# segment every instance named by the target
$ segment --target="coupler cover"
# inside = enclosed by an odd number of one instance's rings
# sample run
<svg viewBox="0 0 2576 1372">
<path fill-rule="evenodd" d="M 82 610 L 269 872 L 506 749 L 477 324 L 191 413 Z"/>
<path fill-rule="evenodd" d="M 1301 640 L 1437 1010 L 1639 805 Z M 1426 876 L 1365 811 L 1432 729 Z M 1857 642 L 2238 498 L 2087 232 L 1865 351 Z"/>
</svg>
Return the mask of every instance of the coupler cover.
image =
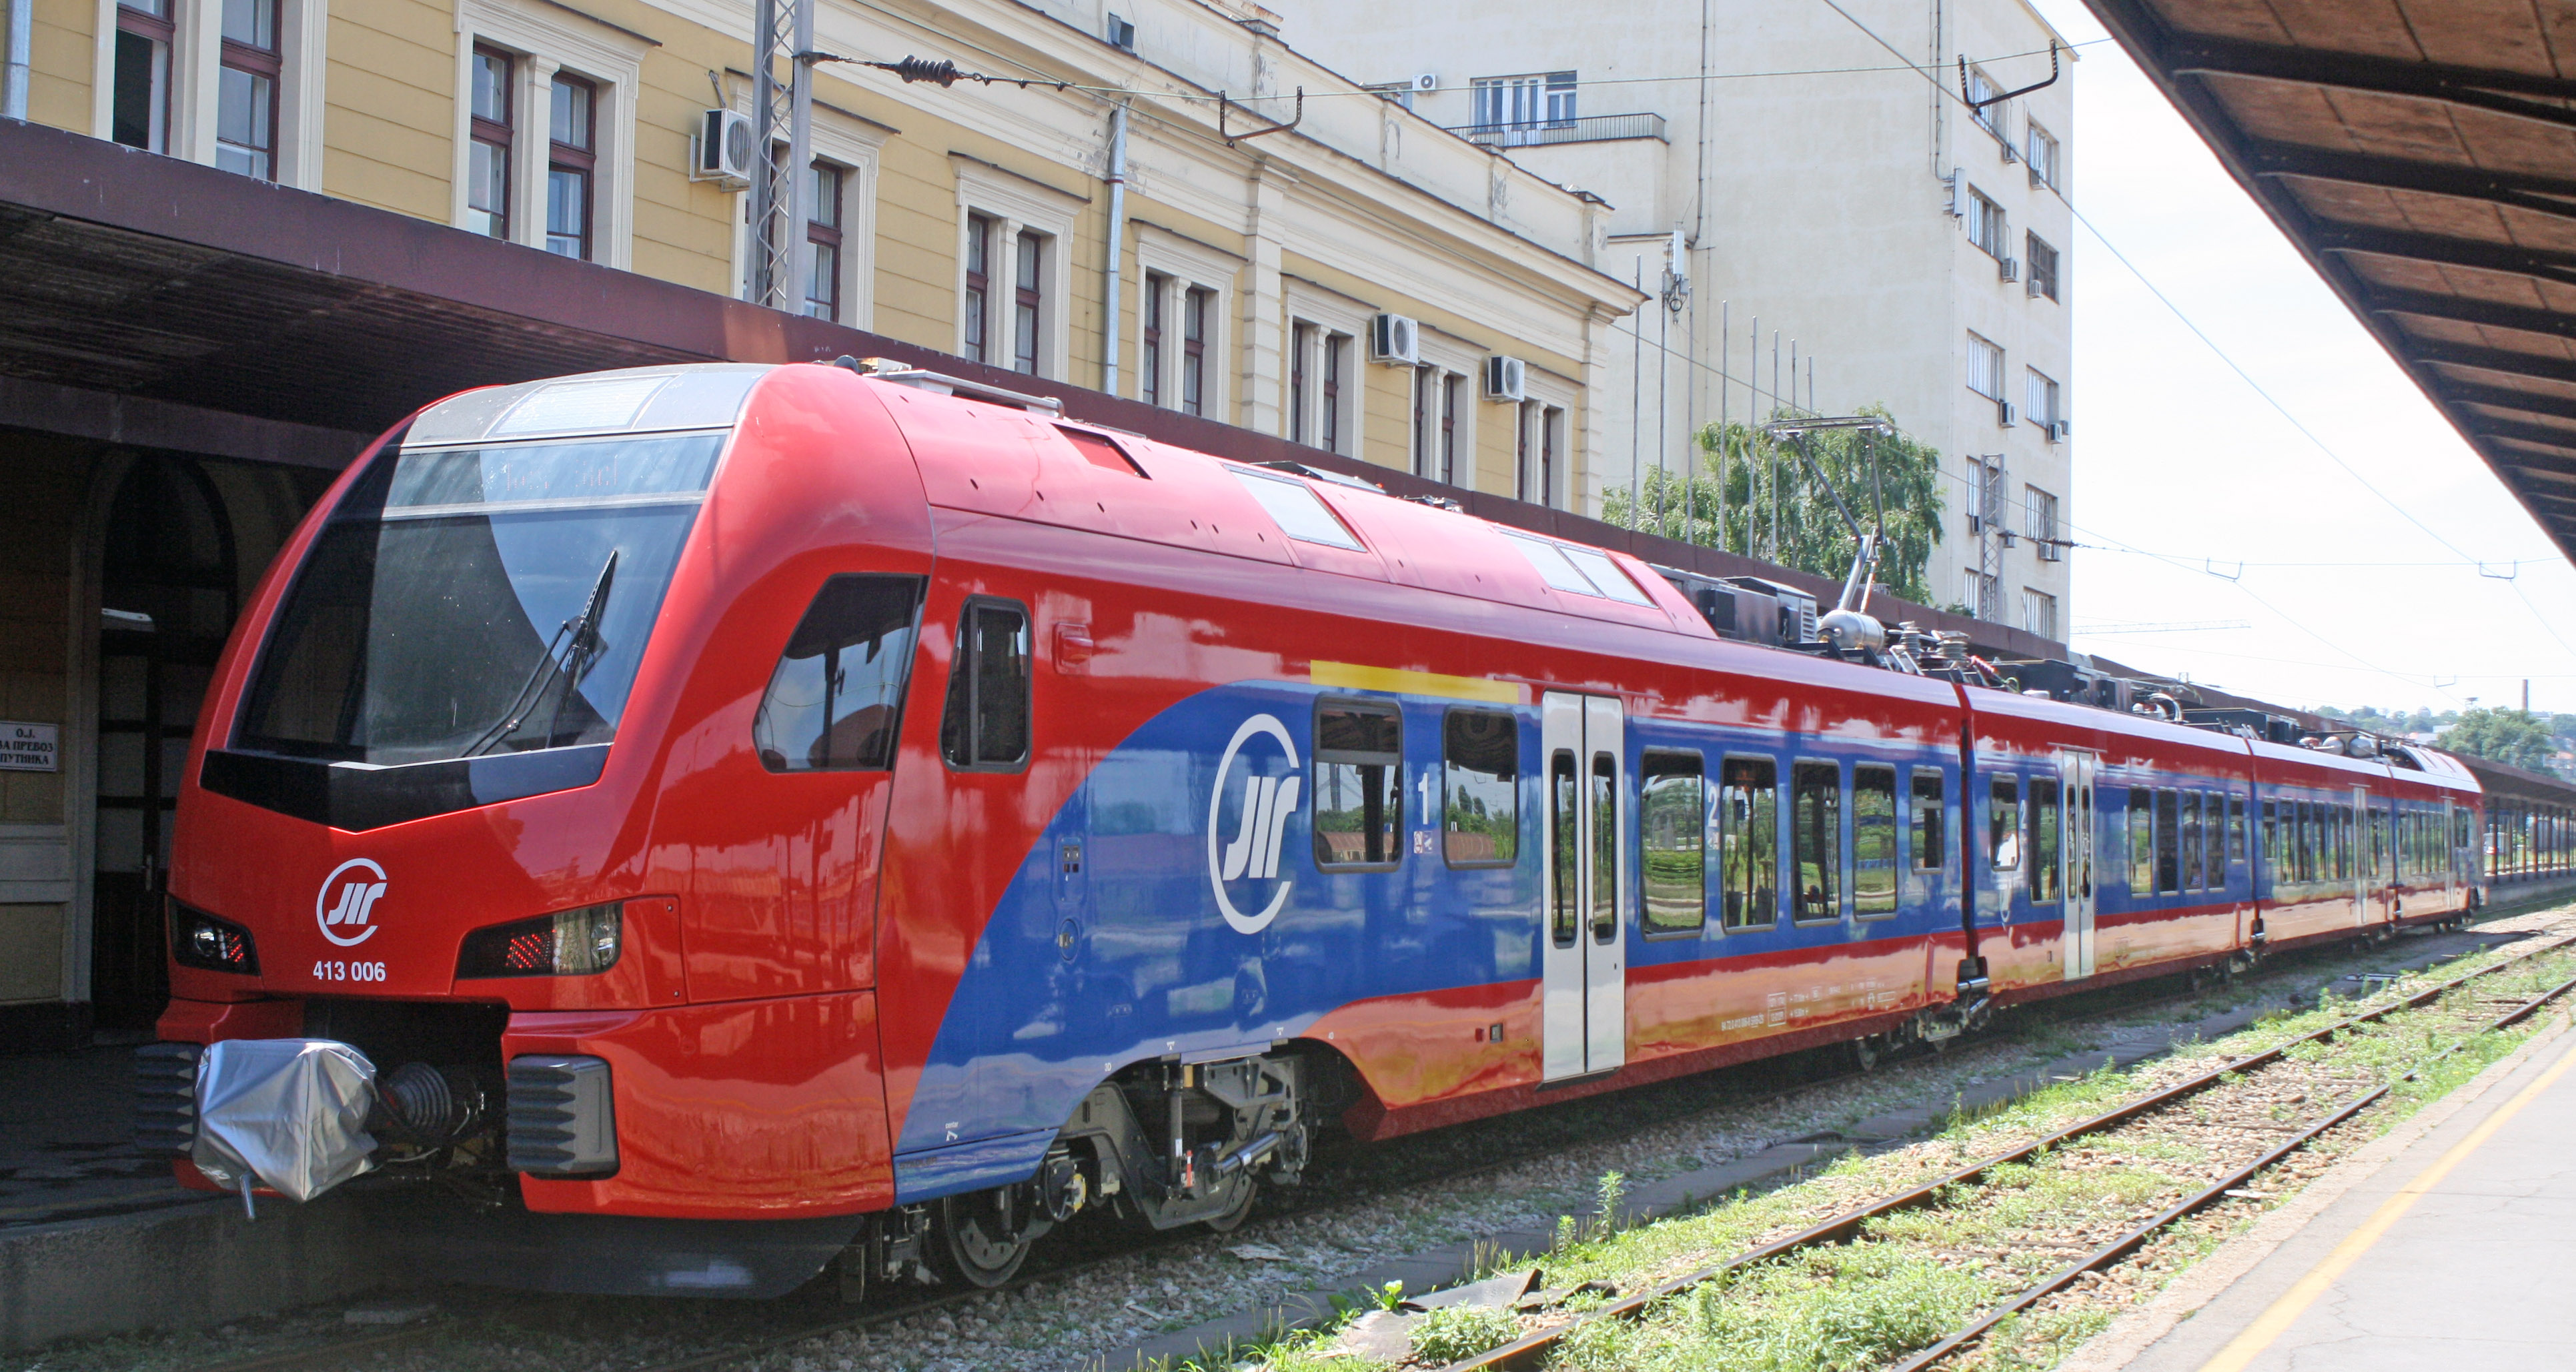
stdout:
<svg viewBox="0 0 2576 1372">
<path fill-rule="evenodd" d="M 243 1039 L 209 1045 L 197 1065 L 198 1122 L 190 1159 L 207 1178 L 229 1188 L 242 1188 L 246 1176 L 297 1202 L 306 1201 L 370 1169 L 376 1142 L 365 1128 L 374 1093 L 375 1067 L 363 1053 L 348 1044 L 323 1039 Z"/>
</svg>

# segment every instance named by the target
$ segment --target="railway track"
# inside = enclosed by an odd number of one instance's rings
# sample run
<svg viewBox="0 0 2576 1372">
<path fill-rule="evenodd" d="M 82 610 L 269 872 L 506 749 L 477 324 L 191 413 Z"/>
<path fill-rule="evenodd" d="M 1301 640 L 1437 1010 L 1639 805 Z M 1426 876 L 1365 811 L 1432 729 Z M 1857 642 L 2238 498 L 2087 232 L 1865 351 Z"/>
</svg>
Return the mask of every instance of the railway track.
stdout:
<svg viewBox="0 0 2576 1372">
<path fill-rule="evenodd" d="M 1518 1372 L 1539 1367 L 1594 1325 L 1639 1319 L 1670 1302 L 1777 1259 L 1862 1239 L 1874 1223 L 1917 1210 L 1970 1205 L 1999 1172 L 2026 1164 L 2080 1140 L 2106 1135 L 2166 1112 L 2213 1088 L 2291 1060 L 2302 1045 L 2327 1044 L 2359 1027 L 2433 1004 L 2478 980 L 2576 945 L 2569 935 L 2260 1052 L 2233 1059 L 2200 1074 L 1709 1266 L 1584 1312 L 1576 1318 L 1442 1368 L 1440 1372 Z M 1891 1372 L 1922 1372 L 1969 1348 L 2003 1323 L 2138 1252 L 2175 1223 L 2220 1202 L 2264 1172 L 2385 1099 L 2399 1086 L 2467 1048 L 2476 1035 L 2509 1028 L 2576 990 L 2576 978 L 2568 978 L 2471 1025 L 2450 1046 L 2420 1059 L 2407 1070 L 2356 1094 L 2253 1157 L 2232 1161 L 2222 1174 L 2009 1297 L 1983 1308 L 1974 1319 L 1894 1363 Z"/>
<path fill-rule="evenodd" d="M 1513 1132 L 1526 1134 L 1534 1124 L 1546 1136 L 1467 1163 L 1451 1155 L 1475 1147 L 1436 1149 L 1401 1166 L 1350 1169 L 1373 1177 L 1350 1186 L 1311 1185 L 1298 1189 L 1313 1200 L 1265 1199 L 1255 1222 L 1265 1224 L 1378 1201 L 1429 1178 L 1456 1181 L 1510 1169 L 1601 1138 L 1724 1109 L 1756 1108 L 1863 1078 L 1875 1068 L 1850 1066 L 1818 1072 L 1816 1061 L 1838 1059 L 1831 1049 L 1771 1061 L 1775 1070 L 1797 1072 L 1802 1060 L 1807 1074 L 1777 1088 L 1745 1090 L 1713 1082 L 1703 1091 L 1670 1092 L 1642 1119 L 1633 1106 L 1604 1112 L 1597 1101 L 1569 1103 L 1569 1115 L 1595 1114 L 1596 1120 L 1518 1117 Z M 1017 1292 L 1206 1238 L 1193 1227 L 1152 1235 L 1091 1231 L 1081 1248 L 1042 1265 L 1043 1252 L 1019 1275 L 993 1290 L 966 1287 L 929 1291 L 798 1323 L 784 1332 L 762 1333 L 703 1352 L 633 1366 L 632 1372 L 693 1372 L 736 1364 L 812 1340 L 938 1314 L 987 1296 Z M 206 1366 L 200 1372 L 294 1372 L 334 1368 L 423 1345 L 461 1329 L 533 1312 L 547 1297 L 496 1296 L 488 1307 L 470 1314 L 432 1316 L 417 1324 Z M 2018 1012 L 2007 1034 L 2025 1035 L 2067 1022 L 2154 1010 L 2211 994 L 2199 985 L 2156 995 L 2138 995 L 2142 984 L 2073 996 Z M 2270 965 L 2259 981 L 2289 977 L 2340 950 L 2321 949 Z M 1746 1073 L 1719 1074 L 1740 1081 Z"/>
</svg>

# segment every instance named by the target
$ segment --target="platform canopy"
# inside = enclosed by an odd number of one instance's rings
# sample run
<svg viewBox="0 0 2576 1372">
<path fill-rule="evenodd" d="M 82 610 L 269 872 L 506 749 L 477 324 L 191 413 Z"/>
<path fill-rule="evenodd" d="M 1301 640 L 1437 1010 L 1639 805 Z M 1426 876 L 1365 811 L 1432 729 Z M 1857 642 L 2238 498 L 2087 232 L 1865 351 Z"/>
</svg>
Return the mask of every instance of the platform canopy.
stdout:
<svg viewBox="0 0 2576 1372">
<path fill-rule="evenodd" d="M 2576 558 L 2576 4 L 2552 0 L 2090 0 L 2088 4 L 2364 323 L 2383 342 L 2560 546 Z"/>
</svg>

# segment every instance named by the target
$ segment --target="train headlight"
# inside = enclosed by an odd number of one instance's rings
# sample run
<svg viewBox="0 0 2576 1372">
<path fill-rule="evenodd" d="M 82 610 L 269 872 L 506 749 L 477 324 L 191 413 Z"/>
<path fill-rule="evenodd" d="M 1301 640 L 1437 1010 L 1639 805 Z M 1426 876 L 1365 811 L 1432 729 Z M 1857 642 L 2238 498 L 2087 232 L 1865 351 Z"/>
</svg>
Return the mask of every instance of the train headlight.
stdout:
<svg viewBox="0 0 2576 1372">
<path fill-rule="evenodd" d="M 463 942 L 457 970 L 458 978 L 479 978 L 594 974 L 610 970 L 622 951 L 622 905 L 613 901 L 483 928 L 469 933 Z"/>
<path fill-rule="evenodd" d="M 197 969 L 242 974 L 257 974 L 259 967 L 253 936 L 247 928 L 173 901 L 170 906 L 174 960 L 181 965 Z"/>
</svg>

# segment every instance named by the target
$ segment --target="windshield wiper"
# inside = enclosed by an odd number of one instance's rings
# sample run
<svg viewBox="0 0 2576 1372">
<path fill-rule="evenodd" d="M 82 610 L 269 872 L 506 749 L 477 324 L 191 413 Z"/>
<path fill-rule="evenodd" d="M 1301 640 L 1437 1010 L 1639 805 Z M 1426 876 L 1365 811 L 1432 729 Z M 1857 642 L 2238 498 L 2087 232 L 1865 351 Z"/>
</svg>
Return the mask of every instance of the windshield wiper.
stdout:
<svg viewBox="0 0 2576 1372">
<path fill-rule="evenodd" d="M 561 625 L 504 712 L 501 720 L 481 735 L 458 756 L 475 757 L 510 737 L 545 698 L 548 688 L 558 680 L 565 682 L 549 720 L 549 743 L 565 698 L 595 665 L 602 644 L 597 631 L 618 562 L 618 550 L 612 549 L 600 570 L 581 616 Z M 557 655 L 558 644 L 566 645 L 562 656 Z"/>
</svg>

